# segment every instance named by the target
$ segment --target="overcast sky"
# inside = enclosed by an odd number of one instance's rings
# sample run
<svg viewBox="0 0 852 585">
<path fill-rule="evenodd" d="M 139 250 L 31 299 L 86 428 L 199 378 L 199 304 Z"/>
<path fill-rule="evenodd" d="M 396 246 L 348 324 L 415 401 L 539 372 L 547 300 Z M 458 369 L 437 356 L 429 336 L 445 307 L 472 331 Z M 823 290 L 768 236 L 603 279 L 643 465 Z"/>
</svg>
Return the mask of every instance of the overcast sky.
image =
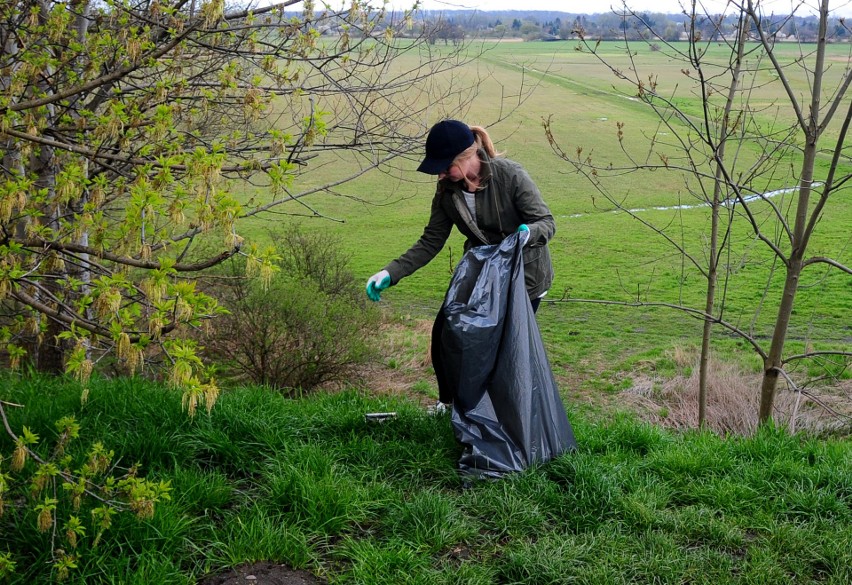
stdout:
<svg viewBox="0 0 852 585">
<path fill-rule="evenodd" d="M 445 10 L 462 8 L 484 10 L 550 10 L 574 13 L 607 12 L 610 6 L 621 7 L 621 0 L 547 0 L 421 0 L 421 8 L 432 10 Z M 628 0 L 628 4 L 632 9 L 668 13 L 678 13 L 682 11 L 681 4 L 689 5 L 688 0 Z M 761 0 L 766 11 L 787 14 L 796 6 L 803 4 L 796 13 L 804 15 L 814 11 L 808 7 L 818 6 L 818 0 L 807 0 L 803 3 L 793 0 Z M 852 16 L 852 0 L 831 0 L 830 8 L 835 16 Z M 727 3 L 723 0 L 698 0 L 711 12 L 721 12 Z M 410 7 L 414 0 L 392 0 L 391 4 L 397 8 Z"/>
</svg>

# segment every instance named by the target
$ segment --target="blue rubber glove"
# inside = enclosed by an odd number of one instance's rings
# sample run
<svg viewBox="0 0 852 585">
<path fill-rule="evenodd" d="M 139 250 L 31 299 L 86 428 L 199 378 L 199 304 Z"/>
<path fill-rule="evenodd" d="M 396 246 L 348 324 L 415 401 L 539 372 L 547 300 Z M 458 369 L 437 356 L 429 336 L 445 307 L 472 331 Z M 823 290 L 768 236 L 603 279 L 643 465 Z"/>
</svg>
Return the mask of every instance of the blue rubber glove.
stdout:
<svg viewBox="0 0 852 585">
<path fill-rule="evenodd" d="M 526 224 L 522 224 L 518 227 L 517 231 L 520 235 L 520 240 L 521 246 L 525 246 L 530 236 L 530 232 L 529 228 Z"/>
<path fill-rule="evenodd" d="M 367 281 L 366 290 L 366 294 L 372 301 L 376 302 L 380 300 L 380 293 L 391 285 L 391 277 L 387 270 L 382 270 L 374 275 Z"/>
</svg>

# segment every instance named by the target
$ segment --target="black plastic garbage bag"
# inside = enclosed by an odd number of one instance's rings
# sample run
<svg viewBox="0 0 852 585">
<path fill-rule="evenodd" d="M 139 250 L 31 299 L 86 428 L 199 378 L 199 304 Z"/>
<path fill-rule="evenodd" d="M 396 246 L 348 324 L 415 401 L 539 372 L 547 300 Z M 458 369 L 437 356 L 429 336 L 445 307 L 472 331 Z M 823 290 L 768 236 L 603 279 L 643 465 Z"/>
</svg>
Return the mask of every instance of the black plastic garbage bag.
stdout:
<svg viewBox="0 0 852 585">
<path fill-rule="evenodd" d="M 576 447 L 574 435 L 561 401 L 524 283 L 522 248 L 517 234 L 507 238 L 500 244 L 472 248 L 462 258 L 451 281 L 443 307 L 446 322 L 442 334 L 440 351 L 450 384 L 455 392 L 452 424 L 456 438 L 464 447 L 458 466 L 462 474 L 480 477 L 500 477 L 508 472 L 521 471 L 533 463 L 546 461 Z"/>
</svg>

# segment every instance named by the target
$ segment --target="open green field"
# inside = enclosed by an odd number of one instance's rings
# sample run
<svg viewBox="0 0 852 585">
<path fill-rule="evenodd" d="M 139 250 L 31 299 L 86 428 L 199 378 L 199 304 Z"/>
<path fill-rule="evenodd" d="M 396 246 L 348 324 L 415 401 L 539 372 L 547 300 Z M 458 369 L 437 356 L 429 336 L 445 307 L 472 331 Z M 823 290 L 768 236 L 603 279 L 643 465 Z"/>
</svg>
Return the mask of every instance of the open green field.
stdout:
<svg viewBox="0 0 852 585">
<path fill-rule="evenodd" d="M 475 64 L 454 73 L 451 83 L 468 83 L 481 78 L 480 90 L 470 110 L 458 116 L 471 124 L 487 124 L 512 104 L 500 97 L 516 93 L 523 83 L 537 83 L 534 93 L 499 124 L 488 128 L 499 150 L 523 164 L 538 184 L 557 221 L 557 233 L 552 245 L 557 280 L 538 316 L 557 370 L 584 361 L 626 365 L 644 356 L 655 356 L 674 346 L 698 345 L 701 323 L 672 309 L 616 307 L 558 301 L 562 298 L 674 303 L 703 308 L 704 278 L 669 243 L 626 213 L 620 213 L 582 176 L 554 154 L 545 136 L 542 120 L 550 117 L 559 146 L 570 155 L 579 147 L 600 163 L 626 164 L 625 150 L 640 161 L 647 155 L 649 136 L 663 143 L 672 138 L 647 106 L 629 96 L 629 89 L 592 55 L 578 50 L 575 42 L 505 42 L 490 46 Z M 389 173 L 373 172 L 338 190 L 338 194 L 313 197 L 309 203 L 320 213 L 343 222 L 313 218 L 305 226 L 340 238 L 356 272 L 365 279 L 408 248 L 419 236 L 427 221 L 434 179 L 414 172 L 417 160 L 402 160 L 402 180 Z M 661 227 L 705 267 L 710 213 L 688 190 L 697 186 L 694 178 L 674 171 L 656 170 L 621 174 L 606 180 L 607 191 L 629 209 L 649 209 L 638 216 Z M 783 276 L 779 265 L 757 240 L 741 214 L 734 215 L 730 248 L 725 251 L 725 318 L 762 340 L 771 333 Z M 839 271 L 816 267 L 807 270 L 802 280 L 788 342 L 791 349 L 810 343 L 816 347 L 848 349 L 852 340 L 852 281 Z M 384 294 L 382 304 L 398 314 L 427 318 L 438 310 L 455 262 L 460 258 L 463 241 L 455 235 L 434 262 Z M 689 116 L 700 116 L 701 96 L 689 90 L 683 64 L 661 52 L 637 46 L 632 62 L 641 76 L 656 75 L 659 84 Z M 811 245 L 812 254 L 832 257 L 848 266 L 852 261 L 850 234 L 852 212 L 848 186 L 830 201 Z M 783 90 L 768 71 L 760 71 L 750 92 L 749 103 L 759 110 L 760 124 L 782 126 L 791 120 L 792 110 L 771 107 L 784 99 Z M 830 45 L 826 88 L 835 86 L 849 61 L 849 45 Z M 780 176 L 796 174 L 796 160 L 781 160 L 778 171 L 759 184 L 767 191 L 794 186 L 795 181 Z M 618 43 L 603 43 L 600 53 L 625 72 L 632 66 Z M 737 352 L 739 359 L 757 368 L 760 364 L 728 334 L 719 331 L 719 347 Z M 752 206 L 767 233 L 776 235 L 766 203 Z M 779 60 L 790 64 L 798 54 L 798 45 L 780 45 Z M 727 56 L 721 45 L 712 45 L 707 58 L 723 64 Z M 807 78 L 790 68 L 793 89 L 800 93 L 806 86 Z M 836 119 L 824 135 L 827 150 L 834 145 L 839 126 Z M 791 193 L 772 199 L 780 209 L 789 209 Z M 739 152 L 738 169 L 753 159 L 755 152 Z M 816 173 L 825 176 L 828 153 L 822 153 Z M 617 139 L 617 121 L 625 124 L 623 145 Z M 661 211 L 647 208 L 681 205 L 687 209 Z M 750 66 L 766 68 L 769 63 L 753 61 Z M 427 127 L 436 120 L 412 120 Z M 660 147 L 676 154 L 677 144 Z M 707 67 L 708 74 L 718 74 L 718 68 Z"/>
</svg>

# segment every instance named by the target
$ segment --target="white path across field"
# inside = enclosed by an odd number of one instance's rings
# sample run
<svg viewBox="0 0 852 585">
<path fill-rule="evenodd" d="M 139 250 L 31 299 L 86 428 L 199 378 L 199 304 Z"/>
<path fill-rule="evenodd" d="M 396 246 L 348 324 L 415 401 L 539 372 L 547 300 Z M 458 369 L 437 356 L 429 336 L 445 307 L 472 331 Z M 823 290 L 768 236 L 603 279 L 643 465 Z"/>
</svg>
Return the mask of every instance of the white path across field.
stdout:
<svg viewBox="0 0 852 585">
<path fill-rule="evenodd" d="M 699 208 L 710 207 L 711 202 L 700 202 L 702 203 L 667 206 L 657 206 L 627 209 L 619 208 L 599 212 L 602 213 L 623 213 L 634 214 L 651 211 L 686 210 Z M 757 194 L 746 197 L 742 200 L 746 203 L 769 199 L 780 195 L 797 192 L 799 187 L 793 188 L 786 188 L 768 192 L 763 194 Z M 559 217 L 576 218 L 597 215 L 597 213 L 581 213 L 577 214 L 565 215 Z M 735 198 L 726 200 L 722 204 L 726 207 L 734 207 L 741 202 Z M 820 183 L 814 183 L 813 188 L 820 186 Z"/>
</svg>

